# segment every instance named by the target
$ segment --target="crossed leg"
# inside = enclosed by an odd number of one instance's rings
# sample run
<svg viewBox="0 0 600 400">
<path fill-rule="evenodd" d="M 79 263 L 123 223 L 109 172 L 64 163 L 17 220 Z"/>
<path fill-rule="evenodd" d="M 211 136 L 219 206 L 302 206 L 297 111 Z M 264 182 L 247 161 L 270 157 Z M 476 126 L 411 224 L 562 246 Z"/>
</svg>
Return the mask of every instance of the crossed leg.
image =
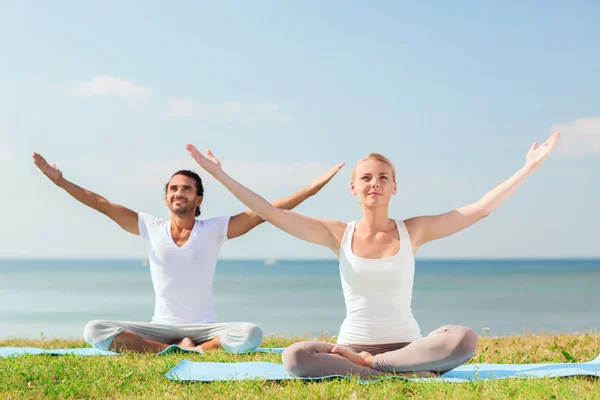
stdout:
<svg viewBox="0 0 600 400">
<path fill-rule="evenodd" d="M 126 349 L 131 351 L 142 352 L 159 352 L 165 349 L 170 345 L 177 344 L 184 348 L 200 351 L 209 350 L 221 347 L 230 352 L 237 353 L 249 351 L 257 347 L 262 341 L 262 331 L 256 325 L 248 323 L 222 323 L 188 324 L 177 325 L 116 321 L 94 320 L 87 324 L 84 331 L 84 339 L 93 346 L 100 349 L 120 352 Z"/>
<path fill-rule="evenodd" d="M 475 354 L 478 338 L 477 334 L 469 328 L 458 326 L 445 326 L 432 332 L 426 336 L 395 350 L 373 355 L 365 352 L 360 353 L 356 351 L 361 345 L 343 346 L 322 342 L 302 342 L 296 343 L 286 348 L 282 357 L 285 368 L 294 375 L 302 377 L 318 377 L 330 375 L 357 375 L 362 378 L 367 378 L 392 373 L 405 375 L 430 376 L 434 373 L 442 373 L 458 366 L 469 360 Z"/>
</svg>

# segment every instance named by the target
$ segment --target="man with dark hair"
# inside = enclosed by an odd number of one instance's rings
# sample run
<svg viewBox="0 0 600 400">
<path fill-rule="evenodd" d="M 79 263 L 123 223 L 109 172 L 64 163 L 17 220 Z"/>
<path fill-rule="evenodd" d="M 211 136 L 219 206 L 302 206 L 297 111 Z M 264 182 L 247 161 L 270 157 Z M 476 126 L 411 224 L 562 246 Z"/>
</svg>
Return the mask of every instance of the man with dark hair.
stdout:
<svg viewBox="0 0 600 400">
<path fill-rule="evenodd" d="M 218 255 L 222 245 L 226 240 L 242 236 L 264 221 L 250 210 L 230 217 L 226 216 L 203 220 L 195 219 L 199 215 L 204 193 L 201 178 L 192 171 L 182 170 L 175 173 L 165 186 L 165 203 L 170 211 L 170 220 L 135 212 L 123 206 L 111 202 L 101 196 L 80 187 L 68 181 L 54 164 L 48 164 L 41 155 L 33 153 L 33 162 L 52 181 L 80 202 L 106 215 L 127 231 L 143 238 L 147 245 L 152 280 L 156 298 L 154 315 L 150 323 L 96 320 L 89 322 L 84 329 L 84 339 L 98 349 L 120 351 L 125 349 L 140 352 L 160 352 L 175 344 L 185 349 L 203 351 L 221 347 L 230 352 L 245 352 L 256 348 L 262 342 L 262 331 L 256 325 L 249 323 L 218 323 L 212 300 L 212 286 Z M 324 174 L 303 190 L 273 203 L 277 208 L 292 209 L 317 192 L 330 181 L 344 164 L 340 164 Z"/>
<path fill-rule="evenodd" d="M 204 196 L 204 188 L 200 176 L 196 173 L 192 171 L 188 170 L 179 170 L 173 174 L 171 178 L 177 175 L 181 175 L 193 178 L 196 184 L 196 190 L 197 196 Z M 201 215 L 200 207 L 198 206 L 195 211 L 195 218 Z M 169 181 L 165 186 L 165 194 L 167 194 L 169 189 Z"/>
</svg>

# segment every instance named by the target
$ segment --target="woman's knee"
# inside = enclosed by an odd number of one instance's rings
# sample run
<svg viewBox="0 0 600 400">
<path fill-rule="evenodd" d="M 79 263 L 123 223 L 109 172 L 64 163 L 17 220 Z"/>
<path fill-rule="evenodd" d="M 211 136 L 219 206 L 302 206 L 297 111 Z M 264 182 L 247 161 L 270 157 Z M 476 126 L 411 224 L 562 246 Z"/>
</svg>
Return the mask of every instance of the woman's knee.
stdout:
<svg viewBox="0 0 600 400">
<path fill-rule="evenodd" d="M 450 326 L 449 332 L 451 330 L 454 338 L 453 343 L 455 347 L 455 352 L 468 359 L 469 359 L 476 353 L 479 337 L 476 332 L 472 329 L 467 327 L 461 326 Z"/>
<path fill-rule="evenodd" d="M 469 358 L 473 356 L 476 352 L 479 339 L 478 335 L 473 329 L 469 328 L 465 328 L 464 337 L 462 344 L 463 348 L 464 346 L 465 351 L 469 356 Z"/>
<path fill-rule="evenodd" d="M 325 343 L 313 341 L 306 341 L 304 342 L 297 342 L 287 347 L 282 354 L 282 359 L 284 367 L 288 372 L 296 376 L 312 376 L 313 372 L 312 370 L 317 366 L 314 355 L 323 352 L 330 352 L 334 346 L 328 343 Z"/>
<path fill-rule="evenodd" d="M 288 372 L 295 373 L 300 365 L 301 365 L 305 355 L 304 342 L 297 342 L 285 348 L 282 354 L 282 358 L 283 364 L 285 368 Z"/>
</svg>

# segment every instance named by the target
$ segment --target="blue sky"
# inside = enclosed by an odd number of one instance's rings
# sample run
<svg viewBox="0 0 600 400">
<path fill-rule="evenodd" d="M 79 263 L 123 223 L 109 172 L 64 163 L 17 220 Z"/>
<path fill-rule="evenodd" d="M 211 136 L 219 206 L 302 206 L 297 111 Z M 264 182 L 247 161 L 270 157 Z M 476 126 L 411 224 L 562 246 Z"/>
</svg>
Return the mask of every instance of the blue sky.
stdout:
<svg viewBox="0 0 600 400">
<path fill-rule="evenodd" d="M 397 165 L 399 190 L 390 211 L 396 219 L 443 212 L 473 202 L 519 170 L 533 141 L 543 141 L 557 128 L 564 133 L 559 146 L 542 167 L 493 215 L 459 234 L 424 246 L 417 255 L 423 258 L 599 257 L 600 189 L 600 53 L 600 5 L 594 2 L 411 2 L 297 2 L 143 2 L 66 2 L 4 1 L 0 6 L 1 89 L 0 94 L 0 177 L 4 185 L 0 257 L 144 257 L 143 244 L 102 215 L 80 205 L 45 179 L 31 163 L 31 152 L 38 151 L 60 167 L 68 179 L 132 209 L 167 217 L 161 187 L 176 169 L 193 166 L 183 146 L 189 142 L 214 151 L 230 174 L 272 201 L 299 189 L 340 160 L 349 164 L 327 188 L 297 209 L 306 215 L 349 221 L 360 217 L 359 207 L 348 191 L 352 164 L 370 152 L 381 151 Z M 331 257 L 328 250 L 291 238 L 267 225 L 223 246 L 223 258 L 270 257 Z M 203 216 L 232 215 L 244 207 L 208 176 Z"/>
</svg>

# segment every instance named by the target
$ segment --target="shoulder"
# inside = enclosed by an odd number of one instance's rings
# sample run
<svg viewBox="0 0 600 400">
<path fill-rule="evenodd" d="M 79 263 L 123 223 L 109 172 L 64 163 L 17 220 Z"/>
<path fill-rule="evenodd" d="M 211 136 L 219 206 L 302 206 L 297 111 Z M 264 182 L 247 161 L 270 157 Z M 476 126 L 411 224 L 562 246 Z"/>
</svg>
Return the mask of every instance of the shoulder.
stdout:
<svg viewBox="0 0 600 400">
<path fill-rule="evenodd" d="M 229 216 L 216 216 L 218 217 L 214 217 L 205 219 L 198 219 L 197 218 L 196 223 L 198 226 L 203 228 L 218 227 L 225 225 L 227 225 L 231 217 Z"/>
<path fill-rule="evenodd" d="M 396 221 L 402 222 L 409 237 L 413 248 L 415 253 L 422 245 L 421 240 L 424 225 L 427 221 L 421 217 L 412 217 L 412 218 L 401 220 Z"/>
<path fill-rule="evenodd" d="M 407 219 L 401 220 L 403 219 L 396 220 L 403 224 L 411 235 L 416 233 L 422 229 L 423 222 L 420 218 L 416 217 L 411 218 Z"/>
<path fill-rule="evenodd" d="M 147 239 L 161 231 L 166 221 L 165 219 L 161 218 L 145 213 L 138 213 L 138 227 L 140 236 Z"/>
<path fill-rule="evenodd" d="M 337 246 L 341 245 L 347 235 L 348 227 L 353 223 L 347 223 L 339 221 L 333 220 L 322 220 L 325 225 L 334 239 Z"/>
<path fill-rule="evenodd" d="M 349 223 L 333 220 L 322 220 L 323 222 L 328 228 L 335 237 L 339 240 L 340 242 L 343 237 L 347 229 L 350 224 L 353 224 L 353 222 Z"/>
<path fill-rule="evenodd" d="M 154 216 L 150 214 L 140 212 L 139 214 L 138 212 L 138 221 L 143 224 L 148 226 L 151 225 L 158 225 L 163 224 L 166 220 L 162 218 Z"/>
<path fill-rule="evenodd" d="M 227 240 L 227 234 L 229 223 L 231 216 L 217 216 L 219 217 L 207 218 L 209 219 L 196 220 L 196 227 L 197 231 L 215 235 L 223 241 Z"/>
</svg>

